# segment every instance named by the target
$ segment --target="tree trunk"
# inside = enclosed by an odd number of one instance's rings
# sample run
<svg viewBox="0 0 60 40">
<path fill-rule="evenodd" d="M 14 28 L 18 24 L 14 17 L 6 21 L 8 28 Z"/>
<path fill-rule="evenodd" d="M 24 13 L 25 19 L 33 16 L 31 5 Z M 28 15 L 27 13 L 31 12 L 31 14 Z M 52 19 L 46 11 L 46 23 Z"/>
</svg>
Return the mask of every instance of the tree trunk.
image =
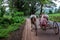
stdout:
<svg viewBox="0 0 60 40">
<path fill-rule="evenodd" d="M 41 4 L 41 7 L 40 14 L 42 14 L 43 8 L 43 4 Z"/>
</svg>

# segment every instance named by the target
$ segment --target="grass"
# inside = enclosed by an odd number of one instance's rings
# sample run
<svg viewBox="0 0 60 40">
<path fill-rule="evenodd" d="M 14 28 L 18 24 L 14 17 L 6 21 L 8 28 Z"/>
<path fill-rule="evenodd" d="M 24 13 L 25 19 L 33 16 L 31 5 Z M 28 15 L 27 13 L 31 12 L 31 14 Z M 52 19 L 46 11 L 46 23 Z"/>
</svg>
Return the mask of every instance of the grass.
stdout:
<svg viewBox="0 0 60 40">
<path fill-rule="evenodd" d="M 5 29 L 1 28 L 0 29 L 0 38 L 4 38 L 8 37 L 10 32 L 17 30 L 20 26 L 21 25 L 25 22 L 25 19 L 23 20 L 19 23 L 15 23 L 10 25 L 6 28 Z"/>
<path fill-rule="evenodd" d="M 0 38 L 5 38 L 9 37 L 9 34 L 14 31 L 18 29 L 25 21 L 25 17 L 22 15 L 25 13 L 21 12 L 16 12 L 16 14 L 15 12 L 13 16 L 11 15 L 5 15 L 5 14 L 1 17 L 0 18 Z"/>
<path fill-rule="evenodd" d="M 60 13 L 55 13 L 57 14 L 49 14 L 49 20 L 56 21 L 56 22 L 60 22 Z"/>
</svg>

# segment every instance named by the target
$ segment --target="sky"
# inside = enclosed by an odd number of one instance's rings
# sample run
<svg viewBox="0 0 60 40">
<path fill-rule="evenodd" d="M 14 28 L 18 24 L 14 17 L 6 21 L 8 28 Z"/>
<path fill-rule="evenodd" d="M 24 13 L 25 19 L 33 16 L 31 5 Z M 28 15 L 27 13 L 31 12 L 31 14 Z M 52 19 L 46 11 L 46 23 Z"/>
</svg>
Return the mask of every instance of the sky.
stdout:
<svg viewBox="0 0 60 40">
<path fill-rule="evenodd" d="M 57 6 L 58 9 L 60 5 L 60 0 L 55 0 L 57 1 L 52 0 Z"/>
</svg>

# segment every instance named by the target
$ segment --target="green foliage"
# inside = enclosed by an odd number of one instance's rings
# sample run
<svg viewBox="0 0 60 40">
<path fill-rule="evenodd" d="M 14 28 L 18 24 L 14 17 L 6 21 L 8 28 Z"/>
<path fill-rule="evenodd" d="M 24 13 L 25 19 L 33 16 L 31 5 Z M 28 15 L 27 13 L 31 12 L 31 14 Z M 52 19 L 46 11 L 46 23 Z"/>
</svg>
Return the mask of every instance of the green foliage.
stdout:
<svg viewBox="0 0 60 40">
<path fill-rule="evenodd" d="M 10 5 L 9 5 L 10 9 L 9 12 L 7 14 L 5 10 L 5 6 L 1 6 L 3 2 L 2 2 L 3 0 L 0 0 L 0 38 L 5 38 L 5 37 L 8 37 L 10 32 L 17 30 L 20 27 L 20 25 L 22 25 L 25 22 L 25 18 L 23 17 L 24 13 L 23 12 L 16 12 L 16 9 L 14 8 L 14 6 L 13 6 L 13 0 L 10 0 L 10 2 L 9 2 Z M 9 0 L 8 1 L 9 1 Z M 15 1 L 15 0 L 14 1 Z"/>
<path fill-rule="evenodd" d="M 40 5 L 43 5 L 43 6 L 41 6 L 41 10 L 43 10 L 42 7 L 43 9 L 44 4 L 49 3 L 51 1 L 49 0 L 22 0 L 24 1 L 20 0 L 9 0 L 10 2 L 10 8 L 13 10 L 15 7 L 17 11 L 23 11 L 24 13 L 24 15 L 29 15 L 36 12 L 36 11 L 35 7 L 34 9 L 36 2 L 40 2 Z M 28 5 L 31 4 L 31 6 Z M 13 1 L 14 1 L 14 2 L 13 3 Z M 41 12 L 41 11 L 40 10 L 40 12 Z"/>
<path fill-rule="evenodd" d="M 0 17 L 0 26 L 2 26 L 2 28 L 5 28 L 11 23 L 10 20 L 3 18 Z M 8 24 L 8 22 L 9 22 L 9 23 Z"/>
<path fill-rule="evenodd" d="M 15 16 L 23 16 L 25 14 L 22 12 L 17 12 L 16 11 Z"/>
<path fill-rule="evenodd" d="M 0 17 L 2 17 L 5 13 L 5 7 L 4 6 L 0 6 Z"/>
<path fill-rule="evenodd" d="M 47 2 L 51 0 L 37 0 L 40 1 L 41 4 L 45 4 L 48 3 L 50 2 Z"/>
<path fill-rule="evenodd" d="M 16 11 L 23 11 L 23 7 L 22 7 L 24 3 L 24 1 L 20 0 L 9 0 L 9 4 L 11 4 L 9 6 L 12 11 L 14 7 L 15 8 L 18 10 Z"/>
<path fill-rule="evenodd" d="M 0 0 L 0 7 L 1 5 L 3 0 Z"/>
<path fill-rule="evenodd" d="M 3 15 L 3 18 L 10 19 L 13 17 L 10 15 Z"/>
<path fill-rule="evenodd" d="M 49 14 L 49 20 L 60 22 L 60 13 L 55 13 L 57 14 Z"/>
<path fill-rule="evenodd" d="M 6 37 L 10 36 L 8 34 L 8 30 L 6 29 L 0 29 L 0 38 Z"/>
<path fill-rule="evenodd" d="M 24 13 L 22 12 L 18 12 L 14 13 L 14 16 L 12 17 L 13 16 L 9 14 L 9 15 L 4 14 L 1 18 L 0 16 L 0 38 L 7 37 L 8 37 L 10 32 L 17 30 L 20 26 L 21 25 L 25 22 L 25 18 L 23 16 Z"/>
<path fill-rule="evenodd" d="M 8 37 L 9 36 L 9 33 L 18 29 L 21 24 L 22 25 L 26 21 L 24 20 L 23 21 L 21 20 L 21 22 L 20 23 L 15 23 L 8 26 L 6 29 L 1 29 L 1 27 L 0 27 L 0 38 L 2 38 L 2 37 Z M 22 18 L 21 18 L 22 19 Z"/>
<path fill-rule="evenodd" d="M 20 17 L 16 16 L 17 17 L 13 17 L 12 19 L 14 23 L 18 23 L 24 20 L 24 17 Z M 22 18 L 22 19 L 21 20 L 21 18 Z"/>
</svg>

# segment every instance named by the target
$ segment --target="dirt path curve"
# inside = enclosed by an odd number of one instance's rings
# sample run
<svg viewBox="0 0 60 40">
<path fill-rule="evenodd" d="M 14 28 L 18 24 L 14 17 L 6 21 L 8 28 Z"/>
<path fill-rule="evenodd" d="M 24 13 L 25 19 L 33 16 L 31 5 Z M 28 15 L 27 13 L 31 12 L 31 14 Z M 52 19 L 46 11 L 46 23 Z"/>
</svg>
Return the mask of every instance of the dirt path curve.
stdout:
<svg viewBox="0 0 60 40">
<path fill-rule="evenodd" d="M 31 24 L 29 19 L 27 19 L 26 25 L 23 33 L 23 37 L 22 40 L 38 40 L 38 36 L 37 38 L 33 32 L 31 32 Z"/>
<path fill-rule="evenodd" d="M 22 40 L 59 40 L 59 35 L 55 35 L 52 30 L 50 30 L 46 31 L 46 32 L 41 30 L 41 28 L 40 30 L 38 25 L 38 35 L 36 37 L 34 30 L 32 33 L 31 28 L 31 26 L 30 19 L 27 19 L 27 20 L 23 34 L 23 36 Z M 38 21 L 38 20 L 37 19 L 37 21 Z M 38 23 L 37 22 L 37 24 L 38 24 Z"/>
</svg>

